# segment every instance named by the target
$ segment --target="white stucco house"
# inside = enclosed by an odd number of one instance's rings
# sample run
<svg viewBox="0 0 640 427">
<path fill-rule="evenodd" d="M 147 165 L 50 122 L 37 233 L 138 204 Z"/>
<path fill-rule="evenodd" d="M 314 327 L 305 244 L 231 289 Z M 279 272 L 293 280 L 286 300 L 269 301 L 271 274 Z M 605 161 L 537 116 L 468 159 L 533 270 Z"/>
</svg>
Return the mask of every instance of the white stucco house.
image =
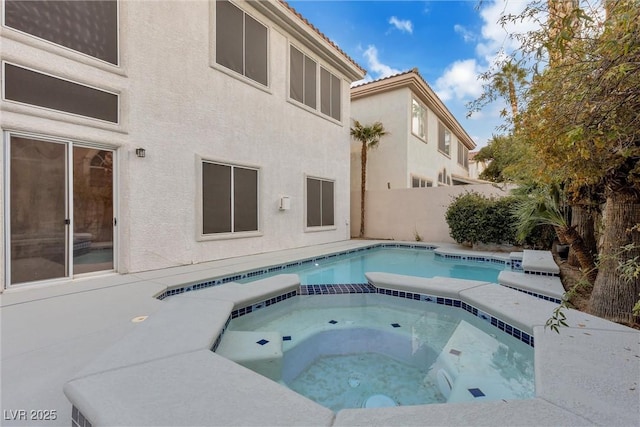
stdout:
<svg viewBox="0 0 640 427">
<path fill-rule="evenodd" d="M 4 0 L 0 33 L 2 90 L 0 126 L 3 134 L 2 167 L 2 289 L 109 272 L 128 273 L 342 240 L 349 238 L 349 171 L 350 83 L 364 77 L 364 70 L 283 1 L 132 1 L 29 2 Z"/>
<path fill-rule="evenodd" d="M 472 139 L 418 72 L 415 68 L 409 71 L 356 86 L 351 88 L 351 108 L 352 118 L 366 125 L 380 120 L 389 134 L 383 137 L 379 145 L 368 152 L 366 190 L 398 189 L 478 183 L 469 176 L 468 154 L 476 145 Z M 359 142 L 351 141 L 351 189 L 355 194 L 360 190 L 361 146 Z M 359 195 L 352 201 L 354 208 L 359 205 Z"/>
<path fill-rule="evenodd" d="M 469 152 L 469 176 L 474 179 L 479 179 L 480 174 L 486 169 L 488 165 L 488 161 L 480 161 L 476 159 L 476 155 L 478 154 L 478 150 L 473 152 Z"/>
</svg>

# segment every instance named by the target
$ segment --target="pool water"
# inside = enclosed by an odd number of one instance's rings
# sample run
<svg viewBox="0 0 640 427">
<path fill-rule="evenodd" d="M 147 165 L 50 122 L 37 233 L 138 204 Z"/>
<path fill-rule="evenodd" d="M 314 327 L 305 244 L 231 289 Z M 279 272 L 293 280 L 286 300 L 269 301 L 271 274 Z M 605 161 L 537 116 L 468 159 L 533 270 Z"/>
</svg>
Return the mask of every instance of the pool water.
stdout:
<svg viewBox="0 0 640 427">
<path fill-rule="evenodd" d="M 407 248 L 374 248 L 369 250 L 348 254 L 341 255 L 296 266 L 290 267 L 254 278 L 239 281 L 243 283 L 277 274 L 288 273 L 294 273 L 300 275 L 301 285 L 367 283 L 364 272 L 382 272 L 424 277 L 432 277 L 439 276 L 482 281 L 496 283 L 498 275 L 506 266 L 484 262 L 469 262 L 447 259 L 437 255 L 431 250 Z"/>
<path fill-rule="evenodd" d="M 232 320 L 228 331 L 252 331 L 275 332 L 282 337 L 282 360 L 277 360 L 279 375 L 273 376 L 273 360 L 266 361 L 263 372 L 259 363 L 252 363 L 251 368 L 332 410 L 364 407 L 372 396 L 384 395 L 397 406 L 472 401 L 478 398 L 476 390 L 480 390 L 484 400 L 531 398 L 534 393 L 533 348 L 493 327 L 489 323 L 458 308 L 376 294 L 329 295 L 299 296 Z"/>
</svg>

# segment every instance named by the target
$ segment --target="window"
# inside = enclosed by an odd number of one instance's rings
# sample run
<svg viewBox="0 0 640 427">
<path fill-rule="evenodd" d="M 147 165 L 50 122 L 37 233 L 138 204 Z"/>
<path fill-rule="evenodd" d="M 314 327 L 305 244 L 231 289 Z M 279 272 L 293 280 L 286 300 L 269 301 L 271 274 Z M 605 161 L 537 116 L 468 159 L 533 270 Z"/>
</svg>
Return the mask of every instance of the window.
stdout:
<svg viewBox="0 0 640 427">
<path fill-rule="evenodd" d="M 293 46 L 290 46 L 290 97 L 295 100 L 304 104 L 316 110 L 316 83 L 317 65 L 315 61 L 305 55 Z"/>
<path fill-rule="evenodd" d="M 415 176 L 412 176 L 412 188 L 432 187 L 432 182 L 424 178 L 419 177 Z"/>
<path fill-rule="evenodd" d="M 119 102 L 118 95 L 76 83 L 7 63 L 4 63 L 4 99 L 70 113 L 102 120 L 114 123 L 118 123 Z"/>
<path fill-rule="evenodd" d="M 426 139 L 426 122 L 427 112 L 426 108 L 425 108 L 414 99 L 412 101 L 412 133 L 418 137 L 424 140 Z"/>
<path fill-rule="evenodd" d="M 331 226 L 335 225 L 334 220 L 334 182 L 315 178 L 307 178 L 306 182 L 307 186 L 307 227 L 312 227 Z"/>
<path fill-rule="evenodd" d="M 458 142 L 458 157 L 457 161 L 459 165 L 463 166 L 466 169 L 468 169 L 468 148 L 464 146 L 465 145 L 460 142 Z"/>
<path fill-rule="evenodd" d="M 451 133 L 440 121 L 438 127 L 438 149 L 442 152 L 448 156 L 450 155 Z"/>
<path fill-rule="evenodd" d="M 268 82 L 267 73 L 267 28 L 227 0 L 217 0 L 216 5 L 216 62 L 220 65 L 232 70 L 266 86 Z"/>
<path fill-rule="evenodd" d="M 85 54 L 115 65 L 118 65 L 118 2 L 114 0 L 98 1 L 39 1 L 5 0 L 5 25 L 28 34 Z"/>
<path fill-rule="evenodd" d="M 438 178 L 438 182 L 441 184 L 450 184 L 451 183 L 450 178 L 447 174 L 446 168 L 444 168 L 443 171 L 439 172 Z"/>
<path fill-rule="evenodd" d="M 232 233 L 252 231 L 258 231 L 258 169 L 202 161 L 202 234 Z"/>
<path fill-rule="evenodd" d="M 341 80 L 337 77 L 325 69 L 321 67 L 320 76 L 321 100 L 321 112 L 326 115 L 330 116 L 336 120 L 340 121 L 341 111 Z"/>
<path fill-rule="evenodd" d="M 289 75 L 290 87 L 289 97 L 298 102 L 302 103 L 315 110 L 318 109 L 317 91 L 318 65 L 316 61 L 309 57 L 293 46 L 290 46 L 290 71 Z M 319 75 L 320 83 L 320 104 L 319 109 L 321 113 L 334 119 L 340 121 L 341 117 L 341 80 L 323 67 L 320 67 Z"/>
</svg>

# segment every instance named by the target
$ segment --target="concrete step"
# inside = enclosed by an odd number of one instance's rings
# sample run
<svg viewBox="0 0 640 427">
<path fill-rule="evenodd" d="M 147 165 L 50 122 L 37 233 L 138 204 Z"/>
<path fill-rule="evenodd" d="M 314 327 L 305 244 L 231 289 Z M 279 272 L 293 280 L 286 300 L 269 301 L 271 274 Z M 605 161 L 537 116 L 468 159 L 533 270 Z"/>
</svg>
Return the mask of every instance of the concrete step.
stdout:
<svg viewBox="0 0 640 427">
<path fill-rule="evenodd" d="M 522 266 L 525 273 L 534 275 L 551 276 L 559 276 L 560 270 L 557 264 L 556 264 L 550 251 L 534 250 L 523 250 Z"/>
<path fill-rule="evenodd" d="M 559 277 L 553 276 L 541 276 L 510 271 L 501 271 L 498 277 L 498 284 L 521 291 L 533 296 L 549 301 L 560 303 L 565 292 L 564 288 Z"/>
</svg>

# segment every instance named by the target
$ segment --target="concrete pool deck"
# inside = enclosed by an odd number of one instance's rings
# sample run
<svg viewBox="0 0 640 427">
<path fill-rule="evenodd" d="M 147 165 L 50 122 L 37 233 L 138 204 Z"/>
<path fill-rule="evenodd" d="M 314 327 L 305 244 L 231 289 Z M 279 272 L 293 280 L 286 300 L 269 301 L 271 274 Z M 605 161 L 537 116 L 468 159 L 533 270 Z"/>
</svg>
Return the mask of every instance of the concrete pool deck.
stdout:
<svg viewBox="0 0 640 427">
<path fill-rule="evenodd" d="M 213 379 L 203 382 L 201 376 L 192 379 L 202 386 L 217 386 L 220 405 L 184 398 L 171 405 L 153 407 L 159 402 L 150 395 L 138 395 L 133 402 L 151 410 L 173 413 L 180 422 L 170 424 L 197 424 L 208 425 L 251 424 L 250 420 L 261 420 L 258 425 L 276 424 L 283 425 L 458 425 L 462 424 L 523 425 L 559 424 L 570 425 L 635 425 L 639 416 L 638 378 L 640 367 L 639 332 L 603 323 L 593 326 L 580 320 L 556 334 L 535 325 L 537 364 L 539 352 L 548 362 L 541 371 L 536 365 L 537 398 L 522 401 L 471 403 L 369 410 L 344 410 L 333 417 L 320 407 L 307 411 L 315 404 L 266 379 L 205 350 L 188 353 L 193 362 L 216 359 L 216 363 L 208 368 Z M 167 302 L 152 298 L 171 286 L 308 257 L 368 246 L 379 242 L 356 240 L 135 274 L 103 276 L 44 286 L 34 286 L 8 291 L 1 296 L 2 368 L 1 402 L 4 425 L 70 425 L 71 405 L 63 393 L 62 386 L 143 323 L 133 323 L 132 318 L 150 316 L 167 307 Z M 162 387 L 171 390 L 172 378 L 188 378 L 188 365 L 172 365 L 169 357 L 146 365 Z M 42 422 L 28 418 L 30 410 L 55 410 L 56 420 Z M 213 412 L 216 417 L 187 418 L 203 405 Z M 263 397 L 246 406 L 241 397 L 249 391 L 258 391 Z M 137 386 L 136 377 L 123 375 L 121 385 Z M 21 410 L 26 411 L 26 420 L 14 420 Z M 229 418 L 238 411 L 245 413 L 245 418 Z M 241 388 L 223 386 L 227 379 Z M 162 388 L 152 388 L 152 392 L 165 396 Z M 528 295 L 514 292 L 521 298 L 534 298 Z M 142 418 L 135 424 L 146 424 Z"/>
</svg>

